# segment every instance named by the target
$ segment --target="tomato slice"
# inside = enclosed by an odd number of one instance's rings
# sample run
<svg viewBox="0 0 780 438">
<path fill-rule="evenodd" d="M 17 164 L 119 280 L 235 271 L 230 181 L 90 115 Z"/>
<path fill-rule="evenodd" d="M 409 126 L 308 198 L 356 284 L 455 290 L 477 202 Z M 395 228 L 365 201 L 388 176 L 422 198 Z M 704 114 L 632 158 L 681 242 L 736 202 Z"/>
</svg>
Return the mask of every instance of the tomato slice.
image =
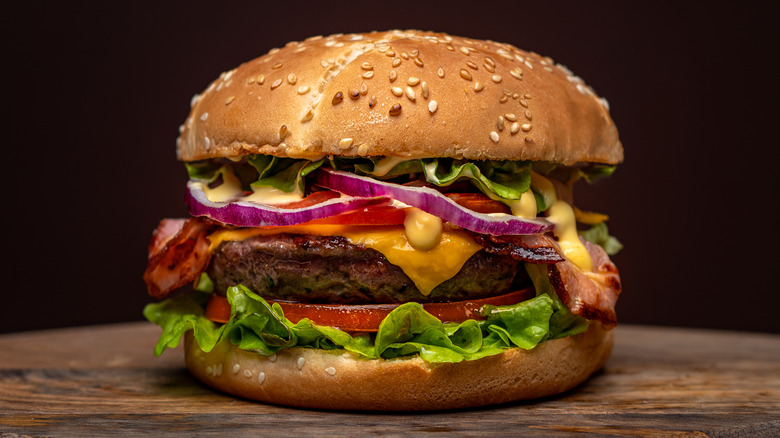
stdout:
<svg viewBox="0 0 780 438">
<path fill-rule="evenodd" d="M 501 202 L 493 200 L 481 193 L 446 193 L 445 196 L 462 206 L 478 213 L 509 213 L 511 212 L 508 206 Z"/>
<path fill-rule="evenodd" d="M 360 210 L 320 219 L 307 222 L 306 224 L 328 224 L 351 225 L 373 225 L 377 226 L 390 225 L 399 225 L 403 224 L 406 216 L 406 208 L 398 208 L 386 205 L 380 206 L 370 207 Z"/>
<path fill-rule="evenodd" d="M 348 332 L 376 332 L 382 320 L 399 305 L 395 304 L 380 304 L 358 305 L 276 302 L 282 307 L 285 317 L 294 323 L 306 318 L 317 324 L 335 327 Z M 535 293 L 533 288 L 519 290 L 504 295 L 479 299 L 445 303 L 428 303 L 422 304 L 425 310 L 444 322 L 460 322 L 470 319 L 484 319 L 478 312 L 483 305 L 509 305 L 521 302 L 533 297 Z M 230 316 L 230 307 L 226 298 L 213 293 L 206 309 L 206 317 L 215 322 L 226 323 Z"/>
<path fill-rule="evenodd" d="M 312 206 L 340 196 L 339 193 L 328 190 L 319 191 L 313 192 L 299 201 L 292 202 L 278 205 L 279 208 L 290 209 L 302 208 Z"/>
</svg>

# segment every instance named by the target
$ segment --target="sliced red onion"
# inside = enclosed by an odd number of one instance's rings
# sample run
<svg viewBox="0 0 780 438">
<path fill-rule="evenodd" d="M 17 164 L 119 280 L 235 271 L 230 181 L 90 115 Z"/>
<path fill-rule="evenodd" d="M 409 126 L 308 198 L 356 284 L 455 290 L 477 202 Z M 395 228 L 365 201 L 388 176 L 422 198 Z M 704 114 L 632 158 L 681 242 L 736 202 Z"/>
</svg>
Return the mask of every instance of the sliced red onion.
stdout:
<svg viewBox="0 0 780 438">
<path fill-rule="evenodd" d="M 526 219 L 506 214 L 498 215 L 492 215 L 474 212 L 459 205 L 436 190 L 425 187 L 411 187 L 382 181 L 341 171 L 324 168 L 319 168 L 315 179 L 315 184 L 351 196 L 369 198 L 380 196 L 386 196 L 419 209 L 468 230 L 483 234 L 496 235 L 515 235 L 538 234 L 552 230 L 553 224 L 544 219 Z"/>
<path fill-rule="evenodd" d="M 280 208 L 269 205 L 246 201 L 228 202 L 212 202 L 206 196 L 202 188 L 202 183 L 195 181 L 189 181 L 187 187 L 186 202 L 190 212 L 194 216 L 206 217 L 226 224 L 243 227 L 280 226 L 295 225 L 369 207 L 393 202 L 389 197 L 346 197 L 334 198 L 315 205 L 301 208 L 291 209 Z"/>
</svg>

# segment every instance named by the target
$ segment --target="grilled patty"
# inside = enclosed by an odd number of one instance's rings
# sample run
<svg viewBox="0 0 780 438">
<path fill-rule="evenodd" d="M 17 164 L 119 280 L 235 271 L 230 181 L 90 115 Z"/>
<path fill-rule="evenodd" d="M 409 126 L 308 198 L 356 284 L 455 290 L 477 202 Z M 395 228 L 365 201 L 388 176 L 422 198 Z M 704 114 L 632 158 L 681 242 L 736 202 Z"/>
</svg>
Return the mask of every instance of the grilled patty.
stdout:
<svg viewBox="0 0 780 438">
<path fill-rule="evenodd" d="M 519 263 L 510 256 L 489 254 L 479 250 L 465 264 L 457 275 L 436 287 L 429 296 L 423 296 L 402 269 L 392 264 L 379 251 L 352 244 L 344 237 L 282 234 L 271 236 L 256 236 L 245 240 L 222 242 L 214 253 L 207 271 L 215 283 L 217 293 L 224 295 L 229 287 L 239 284 L 245 285 L 266 299 L 316 303 L 353 304 L 454 301 L 500 295 L 527 283 L 527 276 Z"/>
</svg>

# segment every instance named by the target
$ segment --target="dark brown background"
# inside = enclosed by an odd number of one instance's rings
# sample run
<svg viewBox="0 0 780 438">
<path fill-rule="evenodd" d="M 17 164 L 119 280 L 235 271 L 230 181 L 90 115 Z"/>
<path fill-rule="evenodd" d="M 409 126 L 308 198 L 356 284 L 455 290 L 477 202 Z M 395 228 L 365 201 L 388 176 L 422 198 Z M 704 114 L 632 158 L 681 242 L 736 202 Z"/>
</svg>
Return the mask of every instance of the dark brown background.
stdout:
<svg viewBox="0 0 780 438">
<path fill-rule="evenodd" d="M 148 241 L 159 219 L 186 215 L 183 200 L 185 173 L 174 152 L 177 129 L 188 113 L 190 97 L 223 71 L 290 41 L 318 34 L 396 28 L 419 28 L 508 42 L 549 56 L 573 69 L 609 101 L 626 150 L 626 161 L 609 181 L 578 189 L 579 206 L 611 214 L 610 229 L 627 247 L 616 259 L 626 286 L 618 307 L 621 322 L 780 332 L 778 271 L 778 187 L 774 160 L 778 146 L 778 47 L 769 45 L 776 23 L 769 23 L 770 12 L 754 1 L 696 7 L 699 2 L 473 2 L 469 3 L 321 2 L 317 7 L 280 1 L 271 4 L 240 2 L 193 5 L 185 2 L 36 3 L 3 14 L 2 162 L 3 166 L 3 242 L 10 259 L 3 264 L 0 332 L 136 320 L 148 299 L 142 280 Z"/>
</svg>

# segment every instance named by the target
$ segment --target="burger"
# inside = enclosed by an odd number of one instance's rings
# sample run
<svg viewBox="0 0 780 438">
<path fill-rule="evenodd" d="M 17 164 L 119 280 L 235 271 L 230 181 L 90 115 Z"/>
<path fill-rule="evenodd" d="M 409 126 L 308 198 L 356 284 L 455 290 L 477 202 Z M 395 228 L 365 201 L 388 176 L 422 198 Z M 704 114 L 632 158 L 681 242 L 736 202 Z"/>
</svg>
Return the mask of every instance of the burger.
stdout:
<svg viewBox="0 0 780 438">
<path fill-rule="evenodd" d="M 554 395 L 576 387 L 604 365 L 610 353 L 621 279 L 610 257 L 621 245 L 606 229 L 606 215 L 577 208 L 573 198 L 573 184 L 608 176 L 624 156 L 607 103 L 570 70 L 548 58 L 501 43 L 412 30 L 315 37 L 285 45 L 222 74 L 191 101 L 191 112 L 180 129 L 176 153 L 189 172 L 185 198 L 191 218 L 163 220 L 153 234 L 144 280 L 156 301 L 145 308 L 145 317 L 163 329 L 154 353 L 178 346 L 182 338 L 188 370 L 206 385 L 235 396 L 275 404 L 308 408 L 358 410 L 433 410 L 471 407 Z"/>
</svg>

